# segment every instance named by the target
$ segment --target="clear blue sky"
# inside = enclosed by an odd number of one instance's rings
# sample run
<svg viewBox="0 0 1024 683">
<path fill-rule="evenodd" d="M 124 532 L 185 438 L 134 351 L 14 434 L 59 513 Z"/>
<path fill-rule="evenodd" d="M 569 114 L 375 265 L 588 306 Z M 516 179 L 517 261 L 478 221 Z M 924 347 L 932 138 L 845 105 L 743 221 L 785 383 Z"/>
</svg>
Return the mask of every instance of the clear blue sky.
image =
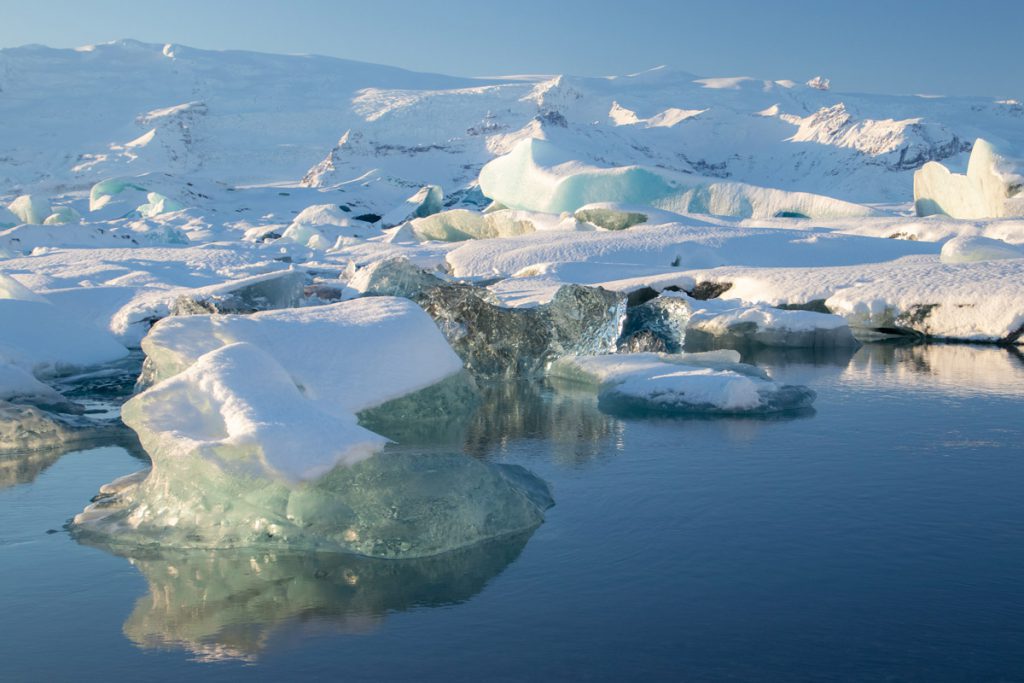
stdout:
<svg viewBox="0 0 1024 683">
<path fill-rule="evenodd" d="M 337 0 L 0 0 L 0 48 L 35 43 L 64 48 L 122 38 L 161 43 L 172 42 L 208 49 L 242 49 L 286 53 L 315 53 L 456 75 L 484 75 L 518 73 L 622 74 L 666 64 L 707 76 L 747 75 L 762 78 L 804 80 L 820 73 L 832 79 L 834 88 L 847 91 L 989 95 L 1024 99 L 1024 0 L 694 0 L 519 0 L 504 2 L 449 0 Z"/>
</svg>

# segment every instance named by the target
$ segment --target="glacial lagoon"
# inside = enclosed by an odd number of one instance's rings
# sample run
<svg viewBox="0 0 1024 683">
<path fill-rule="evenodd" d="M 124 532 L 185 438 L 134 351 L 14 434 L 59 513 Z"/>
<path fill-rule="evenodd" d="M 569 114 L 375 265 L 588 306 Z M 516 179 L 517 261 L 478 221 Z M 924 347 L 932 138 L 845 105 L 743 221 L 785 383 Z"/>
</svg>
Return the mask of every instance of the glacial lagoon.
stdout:
<svg viewBox="0 0 1024 683">
<path fill-rule="evenodd" d="M 537 528 L 434 556 L 387 561 L 340 553 L 111 547 L 72 537 L 65 526 L 106 483 L 147 466 L 144 454 L 121 434 L 69 449 L 0 458 L 0 606 L 0 661 L 9 680 L 109 678 L 232 680 L 243 671 L 251 680 L 318 679 L 516 680 L 526 678 L 807 680 L 1009 680 L 1024 677 L 1023 496 L 1024 467 L 1023 358 L 1016 349 L 981 345 L 872 344 L 845 352 L 763 352 L 744 357 L 783 383 L 813 387 L 818 396 L 813 408 L 759 417 L 708 416 L 684 418 L 608 415 L 594 393 L 535 381 L 481 382 L 482 400 L 470 417 L 403 434 L 379 456 L 463 458 L 527 468 L 550 485 L 556 503 Z M 131 387 L 115 378 L 61 390 L 95 410 L 111 406 Z"/>
</svg>

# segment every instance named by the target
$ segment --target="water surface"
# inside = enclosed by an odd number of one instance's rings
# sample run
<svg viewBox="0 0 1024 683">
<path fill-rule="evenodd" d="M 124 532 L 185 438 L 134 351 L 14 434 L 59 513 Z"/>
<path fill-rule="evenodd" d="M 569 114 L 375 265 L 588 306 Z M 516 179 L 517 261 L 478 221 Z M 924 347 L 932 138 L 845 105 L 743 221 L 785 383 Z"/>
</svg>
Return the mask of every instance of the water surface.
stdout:
<svg viewBox="0 0 1024 683">
<path fill-rule="evenodd" d="M 765 352 L 751 358 L 785 381 L 810 385 L 820 393 L 814 411 L 777 419 L 620 419 L 600 413 L 592 395 L 521 384 L 488 386 L 484 407 L 468 421 L 419 438 L 474 456 L 524 465 L 553 484 L 557 505 L 534 533 L 501 540 L 448 556 L 404 562 L 267 552 L 137 553 L 127 558 L 74 542 L 62 527 L 104 483 L 145 465 L 119 445 L 0 461 L 0 679 L 15 680 L 238 678 L 298 680 L 329 676 L 348 680 L 415 679 L 489 680 L 579 678 L 834 680 L 1021 680 L 1024 676 L 1024 363 L 1017 352 L 993 347 L 868 345 L 851 358 Z"/>
</svg>

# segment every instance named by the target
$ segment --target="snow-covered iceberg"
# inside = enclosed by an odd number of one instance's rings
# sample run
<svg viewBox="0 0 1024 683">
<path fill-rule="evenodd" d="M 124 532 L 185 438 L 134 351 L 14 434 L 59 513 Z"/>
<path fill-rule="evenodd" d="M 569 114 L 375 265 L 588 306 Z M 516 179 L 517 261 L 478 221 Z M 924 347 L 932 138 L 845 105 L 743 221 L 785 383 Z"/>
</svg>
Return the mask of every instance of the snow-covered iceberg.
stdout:
<svg viewBox="0 0 1024 683">
<path fill-rule="evenodd" d="M 935 161 L 928 162 L 914 174 L 914 196 L 916 211 L 919 216 L 943 214 L 962 219 L 1024 217 L 1024 172 L 1020 163 L 1001 154 L 990 142 L 979 138 L 975 143 L 970 155 L 966 175 L 953 173 L 940 163 Z"/>
<path fill-rule="evenodd" d="M 479 183 L 484 195 L 508 207 L 553 213 L 573 212 L 588 204 L 602 202 L 646 205 L 683 213 L 700 213 L 751 218 L 768 218 L 778 216 L 826 217 L 871 215 L 873 211 L 868 207 L 824 196 L 801 192 L 792 192 L 711 178 L 695 177 L 662 169 L 639 166 L 604 168 L 585 163 L 546 140 L 527 138 L 519 142 L 510 152 L 487 163 L 480 172 Z"/>
<path fill-rule="evenodd" d="M 668 354 L 646 353 L 618 355 L 565 357 L 553 362 L 548 375 L 558 380 L 591 386 L 598 390 L 600 409 L 616 414 L 637 415 L 760 415 L 809 408 L 815 399 L 815 392 L 806 387 L 776 384 L 763 370 L 739 362 L 740 356 L 736 351 L 718 351 L 694 354 Z"/>
<path fill-rule="evenodd" d="M 373 297 L 318 307 L 235 316 L 170 317 L 157 324 L 143 342 L 147 357 L 144 383 L 150 387 L 123 405 L 122 416 L 153 461 L 153 470 L 110 485 L 105 496 L 74 519 L 76 532 L 114 544 L 156 544 L 179 547 L 232 547 L 271 546 L 351 552 L 375 557 L 414 557 L 438 554 L 486 539 L 534 528 L 552 502 L 545 483 L 520 468 L 485 463 L 460 454 L 382 450 L 388 440 L 358 424 L 357 413 L 432 386 L 460 372 L 463 366 L 429 317 L 408 299 Z"/>
</svg>

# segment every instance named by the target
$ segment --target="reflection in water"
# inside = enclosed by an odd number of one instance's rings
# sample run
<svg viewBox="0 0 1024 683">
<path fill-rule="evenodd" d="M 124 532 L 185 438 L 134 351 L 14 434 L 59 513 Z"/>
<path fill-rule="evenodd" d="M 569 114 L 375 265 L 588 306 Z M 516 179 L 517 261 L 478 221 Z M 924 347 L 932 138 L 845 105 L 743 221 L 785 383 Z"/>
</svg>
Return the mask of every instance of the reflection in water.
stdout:
<svg viewBox="0 0 1024 683">
<path fill-rule="evenodd" d="M 980 393 L 1020 396 L 1024 385 L 1024 357 L 1017 348 L 986 345 L 947 344 L 869 344 L 861 348 L 847 367 L 842 378 L 843 382 L 883 388 L 895 385 L 958 395 Z"/>
<path fill-rule="evenodd" d="M 121 447 L 141 460 L 148 461 L 134 434 L 119 424 L 108 424 L 94 428 L 58 433 L 47 446 L 40 445 L 32 449 L 0 454 L 0 489 L 33 482 L 36 478 L 66 454 L 87 448 L 92 448 L 111 445 Z"/>
<path fill-rule="evenodd" d="M 0 489 L 32 482 L 44 471 L 52 465 L 63 455 L 73 449 L 62 447 L 48 449 L 23 453 L 0 455 Z"/>
<path fill-rule="evenodd" d="M 498 539 L 439 556 L 409 560 L 380 560 L 340 554 L 257 552 L 241 550 L 190 552 L 167 552 L 127 555 L 130 562 L 142 572 L 148 582 L 149 594 L 139 599 L 124 625 L 125 636 L 145 649 L 185 649 L 204 662 L 225 659 L 254 660 L 274 645 L 286 645 L 313 631 L 362 634 L 376 629 L 389 612 L 454 604 L 471 599 L 518 557 L 532 532 Z"/>
<path fill-rule="evenodd" d="M 613 435 L 617 428 L 617 420 L 598 411 L 596 398 L 592 392 L 578 391 L 554 392 L 546 385 L 534 382 L 495 382 L 482 386 L 483 400 L 463 435 L 464 450 L 475 457 L 485 457 L 501 451 L 506 444 L 516 439 L 536 439 L 545 443 L 556 461 L 565 464 L 576 464 L 592 459 L 601 449 L 601 442 Z"/>
</svg>

